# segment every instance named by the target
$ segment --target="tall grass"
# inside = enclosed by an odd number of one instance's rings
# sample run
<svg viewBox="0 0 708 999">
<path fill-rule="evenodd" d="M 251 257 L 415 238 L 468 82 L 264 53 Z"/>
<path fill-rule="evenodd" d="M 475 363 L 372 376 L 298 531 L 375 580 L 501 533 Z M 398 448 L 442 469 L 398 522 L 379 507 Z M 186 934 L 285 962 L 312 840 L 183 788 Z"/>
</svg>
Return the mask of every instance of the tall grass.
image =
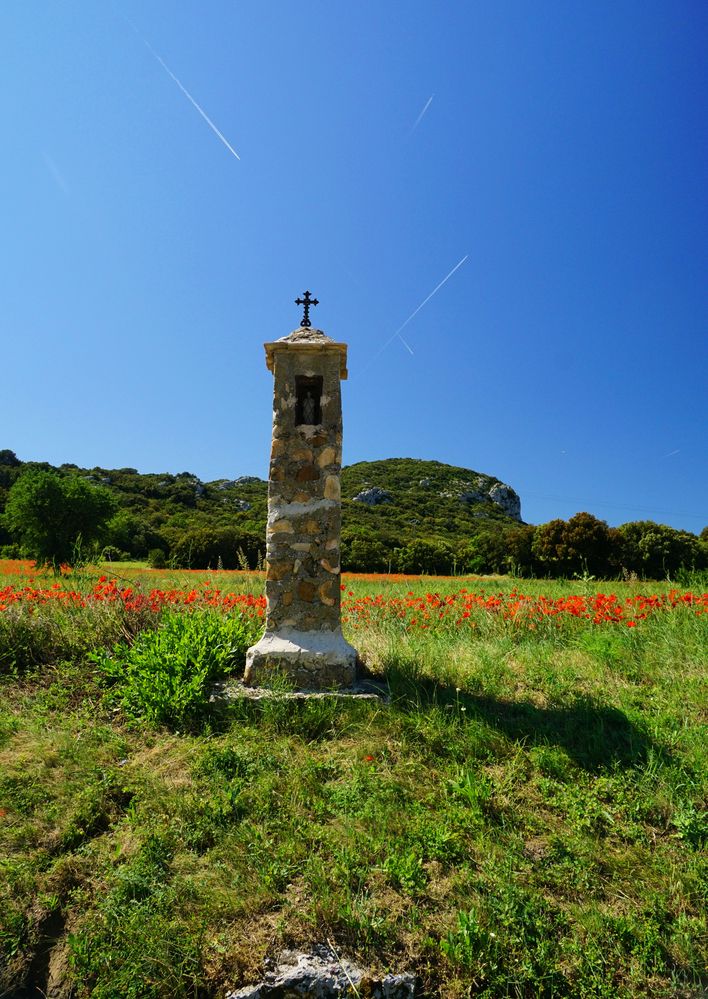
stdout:
<svg viewBox="0 0 708 999">
<path fill-rule="evenodd" d="M 76 996 L 216 996 L 261 977 L 264 958 L 284 947 L 305 947 L 329 939 L 344 953 L 376 969 L 415 969 L 429 995 L 452 999 L 479 996 L 700 996 L 706 988 L 706 789 L 705 694 L 707 617 L 688 604 L 652 614 L 632 627 L 561 616 L 522 623 L 490 610 L 477 610 L 461 624 L 449 616 L 420 629 L 390 611 L 390 598 L 467 590 L 557 596 L 615 589 L 619 596 L 670 591 L 671 585 L 520 582 L 511 580 L 345 579 L 344 602 L 383 595 L 381 612 L 350 617 L 346 634 L 390 687 L 390 700 L 372 703 L 271 700 L 200 706 L 196 727 L 148 716 L 112 695 L 86 651 L 123 644 L 113 665 L 126 664 L 132 647 L 148 692 L 151 663 L 161 659 L 160 612 L 145 611 L 149 629 L 121 636 L 131 612 L 124 607 L 16 606 L 0 613 L 0 653 L 6 656 L 20 619 L 28 654 L 11 653 L 18 666 L 0 680 L 0 993 L 38 990 Z M 243 593 L 254 584 L 250 576 L 211 573 L 211 587 Z M 195 586 L 191 575 L 162 576 L 159 587 Z M 63 583 L 88 593 L 97 580 L 89 574 Z M 156 577 L 146 574 L 129 582 L 148 592 Z M 222 620 L 242 620 L 236 607 L 215 613 Z"/>
</svg>

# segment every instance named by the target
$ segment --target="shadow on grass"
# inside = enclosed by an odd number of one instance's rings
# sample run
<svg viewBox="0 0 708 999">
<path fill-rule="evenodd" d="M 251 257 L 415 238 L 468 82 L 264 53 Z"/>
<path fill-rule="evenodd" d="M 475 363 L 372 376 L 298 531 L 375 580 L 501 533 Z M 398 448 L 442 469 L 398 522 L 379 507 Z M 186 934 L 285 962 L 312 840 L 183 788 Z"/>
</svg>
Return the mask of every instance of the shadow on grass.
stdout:
<svg viewBox="0 0 708 999">
<path fill-rule="evenodd" d="M 667 754 L 654 743 L 641 728 L 632 722 L 619 709 L 582 697 L 568 705 L 556 707 L 540 707 L 529 701 L 504 700 L 484 695 L 471 694 L 431 680 L 420 678 L 414 680 L 394 669 L 387 671 L 393 701 L 404 710 L 423 712 L 434 707 L 451 709 L 451 715 L 466 725 L 480 722 L 511 740 L 529 745 L 556 745 L 562 747 L 579 767 L 592 772 L 615 764 L 625 768 L 641 766 L 646 763 L 650 754 L 667 762 Z"/>
</svg>

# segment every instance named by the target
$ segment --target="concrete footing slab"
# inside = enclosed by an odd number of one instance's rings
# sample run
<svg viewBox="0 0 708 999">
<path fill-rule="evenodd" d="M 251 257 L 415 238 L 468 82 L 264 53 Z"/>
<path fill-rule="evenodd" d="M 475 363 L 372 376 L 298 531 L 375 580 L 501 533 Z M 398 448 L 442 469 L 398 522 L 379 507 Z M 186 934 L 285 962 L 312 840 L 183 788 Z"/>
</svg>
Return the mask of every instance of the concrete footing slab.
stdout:
<svg viewBox="0 0 708 999">
<path fill-rule="evenodd" d="M 369 680 L 361 680 L 349 688 L 342 688 L 334 690 L 283 690 L 270 687 L 256 687 L 247 685 L 241 680 L 233 679 L 214 683 L 209 700 L 213 704 L 225 704 L 239 700 L 259 701 L 266 699 L 294 700 L 331 699 L 344 701 L 355 700 L 378 702 L 387 702 L 391 699 L 389 689 L 385 681 Z"/>
</svg>

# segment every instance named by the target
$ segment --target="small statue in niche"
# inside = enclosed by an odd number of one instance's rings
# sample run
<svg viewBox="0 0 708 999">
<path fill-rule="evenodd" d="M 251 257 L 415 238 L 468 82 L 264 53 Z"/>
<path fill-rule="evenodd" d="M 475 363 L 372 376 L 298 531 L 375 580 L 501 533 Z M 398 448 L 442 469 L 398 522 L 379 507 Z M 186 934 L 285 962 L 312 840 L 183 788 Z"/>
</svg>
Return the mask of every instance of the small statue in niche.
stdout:
<svg viewBox="0 0 708 999">
<path fill-rule="evenodd" d="M 296 425 L 316 425 L 321 423 L 322 417 L 321 411 L 322 385 L 322 376 L 296 376 L 296 404 L 295 421 Z"/>
<path fill-rule="evenodd" d="M 309 388 L 303 402 L 303 424 L 314 424 L 315 420 L 315 411 L 316 407 L 315 400 Z"/>
</svg>

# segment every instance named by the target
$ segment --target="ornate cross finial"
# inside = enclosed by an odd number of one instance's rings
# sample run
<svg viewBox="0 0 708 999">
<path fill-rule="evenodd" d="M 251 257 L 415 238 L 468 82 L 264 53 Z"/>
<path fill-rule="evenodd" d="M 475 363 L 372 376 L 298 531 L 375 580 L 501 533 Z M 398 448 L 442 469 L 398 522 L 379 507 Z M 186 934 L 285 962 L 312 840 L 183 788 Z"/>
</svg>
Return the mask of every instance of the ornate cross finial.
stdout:
<svg viewBox="0 0 708 999">
<path fill-rule="evenodd" d="M 295 301 L 295 305 L 304 305 L 304 311 L 303 318 L 301 322 L 301 327 L 305 328 L 309 328 L 311 324 L 309 316 L 309 312 L 310 306 L 315 306 L 319 304 L 317 298 L 311 299 L 309 290 L 304 293 L 303 299 L 298 297 Z"/>
</svg>

